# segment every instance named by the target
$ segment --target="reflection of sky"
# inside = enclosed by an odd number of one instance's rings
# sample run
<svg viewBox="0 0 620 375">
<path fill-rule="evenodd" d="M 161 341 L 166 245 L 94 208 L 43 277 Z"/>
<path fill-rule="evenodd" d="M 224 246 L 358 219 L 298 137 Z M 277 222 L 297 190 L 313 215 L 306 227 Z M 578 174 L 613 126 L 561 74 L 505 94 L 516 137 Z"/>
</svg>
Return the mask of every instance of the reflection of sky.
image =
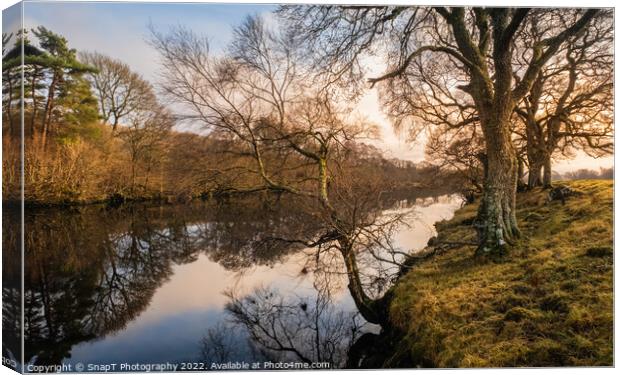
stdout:
<svg viewBox="0 0 620 375">
<path fill-rule="evenodd" d="M 113 363 L 121 361 L 133 361 L 149 363 L 154 360 L 171 361 L 196 359 L 200 349 L 200 341 L 208 329 L 227 318 L 224 312 L 225 305 L 228 300 L 224 293 L 234 287 L 235 293 L 248 294 L 256 288 L 264 286 L 278 290 L 283 295 L 308 296 L 313 295 L 314 291 L 308 279 L 302 280 L 297 277 L 302 267 L 299 256 L 293 256 L 286 262 L 270 267 L 257 267 L 240 275 L 225 269 L 217 263 L 211 261 L 204 255 L 200 255 L 198 260 L 190 264 L 175 266 L 170 280 L 157 290 L 146 310 L 123 330 L 97 341 L 80 344 L 73 349 L 69 363 L 81 362 L 86 363 Z"/>
<path fill-rule="evenodd" d="M 408 220 L 409 226 L 402 228 L 395 236 L 395 242 L 403 251 L 407 252 L 424 249 L 430 237 L 436 235 L 436 231 L 433 224 L 439 221 L 449 219 L 453 216 L 453 212 L 461 206 L 462 201 L 455 197 L 442 196 L 436 201 L 429 199 L 420 200 L 416 205 L 412 213 L 412 217 Z"/>
<path fill-rule="evenodd" d="M 103 364 L 129 362 L 137 362 L 145 364 L 168 361 L 178 361 L 195 359 L 200 350 L 200 340 L 212 322 L 222 320 L 224 313 L 222 309 L 202 311 L 198 310 L 180 311 L 173 315 L 163 316 L 159 320 L 144 324 L 139 320 L 134 324 L 130 324 L 125 330 L 118 334 L 109 336 L 101 340 L 81 344 L 72 349 L 72 357 L 65 363 L 72 363 L 81 362 L 87 364 Z"/>
<path fill-rule="evenodd" d="M 304 253 L 300 252 L 273 266 L 259 266 L 241 273 L 230 271 L 202 255 L 193 263 L 174 266 L 171 278 L 156 291 L 147 309 L 137 318 L 132 321 L 121 331 L 95 341 L 78 344 L 71 350 L 72 356 L 66 362 L 100 363 L 136 362 L 149 363 L 167 361 L 196 360 L 199 355 L 201 341 L 208 329 L 230 318 L 223 310 L 228 300 L 224 293 L 232 288 L 238 297 L 250 294 L 256 288 L 265 287 L 278 291 L 279 296 L 291 298 L 315 296 L 311 276 L 301 277 L 301 271 L 304 266 Z M 434 232 L 428 229 L 438 220 L 449 218 L 460 203 L 460 199 L 444 197 L 436 201 L 420 201 L 414 208 L 415 218 L 410 221 L 411 225 L 402 227 L 395 237 L 395 243 L 398 247 L 409 250 L 423 248 Z M 337 310 L 354 311 L 354 304 L 346 288 L 339 288 L 333 296 Z M 236 332 L 240 340 L 244 340 L 241 332 Z"/>
</svg>

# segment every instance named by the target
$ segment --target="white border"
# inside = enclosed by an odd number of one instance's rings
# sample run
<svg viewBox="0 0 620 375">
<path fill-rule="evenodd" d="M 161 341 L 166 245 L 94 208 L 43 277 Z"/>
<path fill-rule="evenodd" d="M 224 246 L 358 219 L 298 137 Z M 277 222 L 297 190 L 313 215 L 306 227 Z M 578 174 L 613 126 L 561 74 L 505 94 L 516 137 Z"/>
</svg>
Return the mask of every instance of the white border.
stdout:
<svg viewBox="0 0 620 375">
<path fill-rule="evenodd" d="M 523 7 L 527 6 L 538 7 L 599 7 L 614 8 L 614 17 L 615 13 L 614 2 L 598 0 L 550 0 L 538 1 L 526 0 L 518 1 L 478 0 L 474 1 L 462 0 L 458 1 L 450 0 L 396 0 L 392 1 L 380 0 L 330 0 L 326 1 L 314 0 L 305 1 L 301 0 L 287 0 L 275 1 L 266 0 L 206 1 L 186 0 L 182 1 L 168 0 L 138 0 L 133 2 L 190 3 L 237 3 L 260 4 L 301 3 L 347 4 L 391 4 L 414 5 L 451 5 L 516 6 Z M 600 373 L 607 374 L 616 373 L 614 368 L 570 368 L 500 369 L 502 374 L 512 375 L 517 374 L 583 374 Z M 456 374 L 466 371 L 472 374 L 488 374 L 493 373 L 499 369 L 421 369 L 418 371 L 429 372 L 440 372 L 444 374 Z M 416 371 L 408 369 L 399 369 L 397 370 L 352 370 L 330 371 L 330 373 L 364 374 L 371 372 L 388 374 L 393 372 Z M 614 318 L 617 314 L 617 305 L 615 295 L 617 284 L 615 276 L 618 268 L 616 252 L 614 250 Z M 620 209 L 614 198 L 614 248 L 618 250 L 618 239 L 615 235 L 617 226 L 615 219 Z M 614 365 L 618 357 L 618 346 L 616 340 L 618 336 L 618 327 L 614 320 Z M 18 2 L 14 0 L 0 0 L 0 7 L 4 9 Z M 4 366 L 0 366 L 0 375 L 16 374 Z M 296 374 L 316 374 L 316 371 L 295 371 Z M 261 371 L 260 374 L 277 374 L 281 371 Z M 619 92 L 619 85 L 615 85 L 614 90 L 615 98 Z M 614 183 L 614 197 L 618 195 L 618 186 Z M 90 2 L 77 0 L 64 0 L 59 2 Z M 614 23 L 615 30 L 618 30 L 618 20 L 615 16 Z M 614 165 L 618 161 L 619 155 L 614 153 Z M 618 42 L 617 37 L 614 42 L 614 49 L 617 50 Z M 27 0 L 23 2 L 42 2 L 42 0 Z M 129 1 L 109 0 L 104 2 L 127 2 Z M 618 171 L 614 170 L 614 180 L 618 177 Z M 614 74 L 618 66 L 618 62 L 616 58 Z M 241 372 L 233 371 L 229 373 L 243 373 Z"/>
</svg>

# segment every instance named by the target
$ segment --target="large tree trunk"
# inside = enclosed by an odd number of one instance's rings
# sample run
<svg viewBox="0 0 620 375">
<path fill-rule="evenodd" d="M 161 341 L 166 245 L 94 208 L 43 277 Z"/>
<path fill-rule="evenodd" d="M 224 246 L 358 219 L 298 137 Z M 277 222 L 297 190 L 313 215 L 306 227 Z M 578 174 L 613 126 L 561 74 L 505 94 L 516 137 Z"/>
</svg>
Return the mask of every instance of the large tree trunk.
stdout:
<svg viewBox="0 0 620 375">
<path fill-rule="evenodd" d="M 486 176 L 483 194 L 476 222 L 479 236 L 479 246 L 476 254 L 491 254 L 500 255 L 505 252 L 506 245 L 512 243 L 520 234 L 517 224 L 516 216 L 517 164 L 516 154 L 510 138 L 509 116 L 498 115 L 482 124 L 484 132 L 487 152 L 488 172 Z"/>
<path fill-rule="evenodd" d="M 534 158 L 529 158 L 528 183 L 528 188 L 532 188 L 537 187 L 542 185 L 542 175 L 543 163 L 542 163 Z"/>
<path fill-rule="evenodd" d="M 526 123 L 526 129 L 527 143 L 526 148 L 529 167 L 528 174 L 528 188 L 531 189 L 537 187 L 542 186 L 542 170 L 544 163 L 544 156 L 542 150 L 541 151 L 542 134 L 540 134 L 540 127 L 536 121 L 534 114 L 530 113 Z"/>
<path fill-rule="evenodd" d="M 546 155 L 545 157 L 544 164 L 543 185 L 546 188 L 551 187 L 552 178 L 551 159 L 550 155 Z"/>
</svg>

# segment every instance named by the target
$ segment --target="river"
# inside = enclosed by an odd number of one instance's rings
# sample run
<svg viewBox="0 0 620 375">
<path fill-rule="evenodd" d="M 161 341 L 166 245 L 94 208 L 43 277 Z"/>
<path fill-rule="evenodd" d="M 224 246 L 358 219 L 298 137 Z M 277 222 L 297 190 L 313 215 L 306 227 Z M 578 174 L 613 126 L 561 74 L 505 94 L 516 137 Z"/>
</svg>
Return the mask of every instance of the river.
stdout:
<svg viewBox="0 0 620 375">
<path fill-rule="evenodd" d="M 309 268 L 316 253 L 298 244 L 264 241 L 269 237 L 293 238 L 300 234 L 318 230 L 317 225 L 296 208 L 296 203 L 285 199 L 267 203 L 252 197 L 219 202 L 211 201 L 180 205 L 131 205 L 117 208 L 99 207 L 28 209 L 25 218 L 25 266 L 24 321 L 26 366 L 63 364 L 88 370 L 122 370 L 121 364 L 152 364 L 171 363 L 189 369 L 209 369 L 211 364 L 257 360 L 327 362 L 330 367 L 344 367 L 348 348 L 364 332 L 378 331 L 380 327 L 365 323 L 358 313 L 346 285 L 346 278 L 336 258 L 322 270 Z M 386 215 L 407 212 L 406 220 L 393 234 L 394 247 L 405 252 L 419 251 L 435 233 L 433 223 L 451 217 L 462 201 L 456 196 L 445 195 L 440 197 L 387 199 L 379 209 Z M 6 303 L 12 300 L 18 304 L 19 286 L 16 260 L 19 256 L 17 233 L 20 212 L 6 208 L 4 212 L 4 250 L 5 272 L 3 293 Z M 5 337 L 9 337 L 17 315 L 5 310 L 3 325 Z M 2 352 L 19 359 L 17 342 L 6 340 Z M 132 367 L 124 370 L 147 369 Z"/>
</svg>

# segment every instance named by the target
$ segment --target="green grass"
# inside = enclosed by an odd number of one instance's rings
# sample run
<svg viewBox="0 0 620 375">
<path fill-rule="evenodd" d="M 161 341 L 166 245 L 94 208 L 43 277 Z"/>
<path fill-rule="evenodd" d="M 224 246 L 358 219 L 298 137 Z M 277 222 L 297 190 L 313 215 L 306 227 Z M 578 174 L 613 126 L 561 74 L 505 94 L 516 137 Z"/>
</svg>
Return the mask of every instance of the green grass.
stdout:
<svg viewBox="0 0 620 375">
<path fill-rule="evenodd" d="M 608 180 L 585 180 L 565 183 L 582 194 L 568 199 L 565 206 L 558 202 L 546 203 L 547 191 L 540 189 L 518 195 L 518 217 L 523 236 L 502 262 L 474 258 L 474 246 L 457 247 L 422 262 L 402 278 L 395 287 L 390 309 L 390 318 L 395 327 L 405 334 L 398 346 L 400 355 L 406 355 L 414 363 L 430 367 L 585 366 L 613 366 L 613 182 Z M 470 224 L 476 213 L 477 206 L 471 205 L 458 210 L 453 219 L 436 224 L 440 241 L 466 241 L 475 239 L 475 233 Z"/>
</svg>

